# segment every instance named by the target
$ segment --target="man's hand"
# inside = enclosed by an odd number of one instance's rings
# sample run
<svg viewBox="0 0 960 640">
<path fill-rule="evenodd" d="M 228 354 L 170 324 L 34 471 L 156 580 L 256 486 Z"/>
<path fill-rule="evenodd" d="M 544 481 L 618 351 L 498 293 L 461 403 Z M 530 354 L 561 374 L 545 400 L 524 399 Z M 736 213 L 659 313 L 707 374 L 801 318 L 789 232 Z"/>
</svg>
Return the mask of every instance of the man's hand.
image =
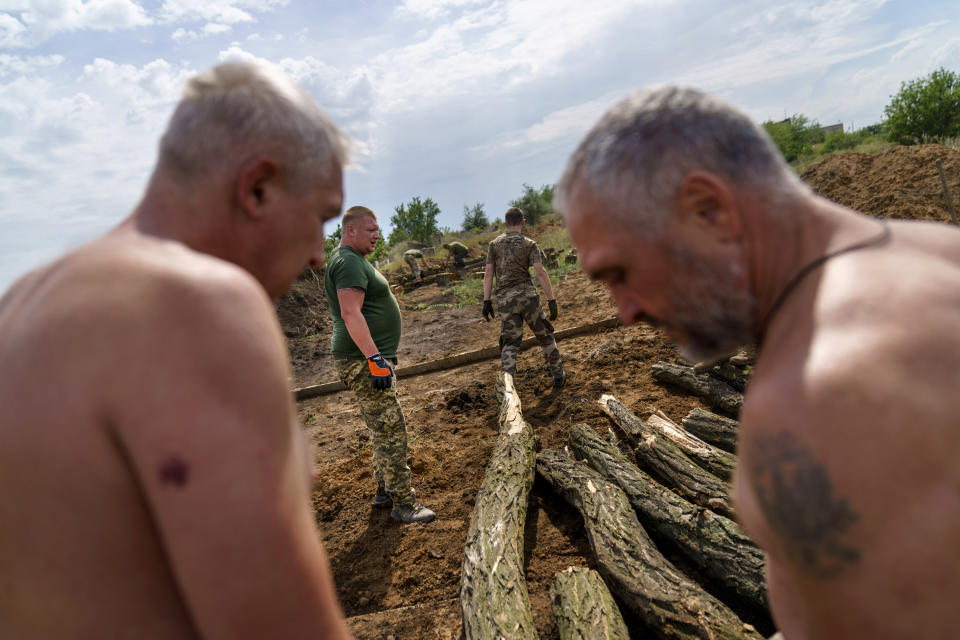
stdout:
<svg viewBox="0 0 960 640">
<path fill-rule="evenodd" d="M 555 299 L 550 299 L 552 300 L 548 300 L 549 314 L 549 320 L 552 321 L 556 320 L 558 316 L 558 307 L 557 303 Z"/>
<path fill-rule="evenodd" d="M 390 388 L 393 371 L 391 366 L 378 352 L 367 358 L 368 365 L 370 372 L 372 385 L 376 390 L 384 391 Z"/>
<path fill-rule="evenodd" d="M 485 320 L 489 322 L 494 316 L 494 312 L 491 299 L 483 300 L 483 305 L 482 314 Z"/>
</svg>

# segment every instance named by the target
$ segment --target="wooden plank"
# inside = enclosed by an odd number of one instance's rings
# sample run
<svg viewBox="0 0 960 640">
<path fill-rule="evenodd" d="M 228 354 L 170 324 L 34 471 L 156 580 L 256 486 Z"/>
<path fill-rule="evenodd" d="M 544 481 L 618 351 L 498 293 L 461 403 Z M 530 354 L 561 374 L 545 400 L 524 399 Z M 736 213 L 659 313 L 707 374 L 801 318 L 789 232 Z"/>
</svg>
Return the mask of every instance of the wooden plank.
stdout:
<svg viewBox="0 0 960 640">
<path fill-rule="evenodd" d="M 476 350 L 461 353 L 439 359 L 397 368 L 395 374 L 401 379 L 441 370 L 453 368 L 500 357 L 500 349 L 496 345 Z M 553 336 L 559 341 L 571 337 L 614 328 L 620 324 L 618 318 L 614 317 L 600 321 L 556 331 Z M 296 400 L 302 400 L 326 394 L 346 390 L 345 386 L 340 381 L 333 381 L 316 385 L 293 389 Z M 540 344 L 535 336 L 524 340 L 519 349 L 525 350 Z"/>
</svg>

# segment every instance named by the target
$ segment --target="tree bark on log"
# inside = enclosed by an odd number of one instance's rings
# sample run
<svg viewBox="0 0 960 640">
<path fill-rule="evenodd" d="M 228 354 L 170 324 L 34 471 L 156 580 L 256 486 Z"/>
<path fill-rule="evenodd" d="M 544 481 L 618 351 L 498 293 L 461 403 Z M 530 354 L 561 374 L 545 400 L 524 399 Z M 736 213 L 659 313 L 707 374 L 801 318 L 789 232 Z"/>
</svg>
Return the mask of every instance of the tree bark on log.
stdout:
<svg viewBox="0 0 960 640">
<path fill-rule="evenodd" d="M 556 574 L 550 589 L 551 606 L 557 625 L 560 640 L 630 640 L 629 634 L 616 602 L 597 572 L 583 567 L 571 567 Z"/>
<path fill-rule="evenodd" d="M 684 575 L 662 556 L 639 522 L 623 491 L 582 462 L 578 462 L 558 451 L 543 451 L 537 457 L 537 471 L 551 486 L 583 515 L 588 538 L 602 574 L 610 587 L 632 611 L 640 617 L 656 637 L 670 640 L 706 639 L 715 640 L 761 638 L 752 628 L 742 623 L 731 610 Z"/>
<path fill-rule="evenodd" d="M 623 490 L 645 528 L 671 541 L 681 553 L 701 569 L 705 574 L 751 603 L 764 609 L 768 608 L 763 554 L 738 525 L 729 519 L 702 508 L 678 496 L 638 468 L 614 445 L 605 441 L 589 426 L 581 424 L 571 427 L 568 443 L 576 458 L 581 459 Z"/>
<path fill-rule="evenodd" d="M 669 439 L 681 449 L 688 457 L 702 468 L 723 480 L 728 481 L 732 478 L 737 462 L 736 457 L 725 451 L 711 445 L 685 430 L 674 422 L 661 412 L 657 411 L 646 420 L 647 425 Z"/>
<path fill-rule="evenodd" d="M 476 501 L 468 532 L 463 563 L 460 594 L 464 634 L 467 640 L 492 640 L 504 638 L 537 639 L 525 582 L 523 540 L 529 493 L 535 476 L 535 446 L 533 429 L 523 420 L 519 396 L 514 388 L 513 375 L 501 372 L 497 380 L 497 394 L 500 400 L 500 434 L 492 452 Z"/>
<path fill-rule="evenodd" d="M 691 411 L 682 421 L 683 427 L 688 431 L 724 450 L 735 453 L 738 439 L 738 424 L 735 420 L 698 408 Z"/>
<path fill-rule="evenodd" d="M 729 495 L 729 488 L 727 484 L 695 464 L 671 441 L 650 428 L 613 396 L 605 394 L 600 399 L 601 409 L 628 434 L 633 444 L 635 456 L 640 466 L 647 468 L 660 482 L 675 490 L 684 498 L 734 520 L 735 514 Z"/>
<path fill-rule="evenodd" d="M 658 362 L 651 367 L 653 378 L 662 382 L 679 386 L 709 401 L 713 406 L 730 415 L 737 416 L 742 406 L 743 395 L 724 382 L 705 375 L 697 375 L 692 367 L 685 367 L 663 362 Z"/>
</svg>

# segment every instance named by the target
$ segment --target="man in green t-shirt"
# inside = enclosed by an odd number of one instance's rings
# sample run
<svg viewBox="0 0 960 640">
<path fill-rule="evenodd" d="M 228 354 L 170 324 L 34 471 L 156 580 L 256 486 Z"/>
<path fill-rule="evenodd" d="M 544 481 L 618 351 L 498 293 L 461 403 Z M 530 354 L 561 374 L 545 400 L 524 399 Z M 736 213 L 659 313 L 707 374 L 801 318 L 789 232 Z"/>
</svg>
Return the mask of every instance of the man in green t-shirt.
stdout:
<svg viewBox="0 0 960 640">
<path fill-rule="evenodd" d="M 410 469 L 407 463 L 407 438 L 404 418 L 397 397 L 392 364 L 396 364 L 402 325 L 400 310 L 385 277 L 364 258 L 374 250 L 379 234 L 379 227 L 374 213 L 366 207 L 356 206 L 347 210 L 341 221 L 342 235 L 340 245 L 330 253 L 325 272 L 325 292 L 333 320 L 332 350 L 336 370 L 341 381 L 354 392 L 366 424 L 372 435 L 374 474 L 377 485 L 374 506 L 394 505 L 390 516 L 405 523 L 433 521 L 435 513 L 416 502 L 410 482 Z"/>
<path fill-rule="evenodd" d="M 469 255 L 469 249 L 461 243 L 455 241 L 450 243 L 443 244 L 443 248 L 448 250 L 448 255 L 444 264 L 448 264 L 451 256 L 452 256 L 456 267 L 461 268 L 465 267 L 464 259 Z"/>
</svg>

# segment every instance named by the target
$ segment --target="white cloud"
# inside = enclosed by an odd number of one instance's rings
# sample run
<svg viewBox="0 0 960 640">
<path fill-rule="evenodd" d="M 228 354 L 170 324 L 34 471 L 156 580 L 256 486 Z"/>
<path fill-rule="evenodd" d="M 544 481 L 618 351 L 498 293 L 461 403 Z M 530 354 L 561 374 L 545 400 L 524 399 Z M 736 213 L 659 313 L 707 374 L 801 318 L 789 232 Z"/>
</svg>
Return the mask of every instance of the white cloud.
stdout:
<svg viewBox="0 0 960 640">
<path fill-rule="evenodd" d="M 396 10 L 397 15 L 402 16 L 429 19 L 434 19 L 445 16 L 451 12 L 452 10 L 472 5 L 483 4 L 484 0 L 405 0 Z"/>
<path fill-rule="evenodd" d="M 100 30 L 111 31 L 145 26 L 153 23 L 145 11 L 137 2 L 129 0 L 52 0 L 47 2 L 9 3 L 0 8 L 6 13 L 0 13 L 0 46 L 8 48 L 32 47 L 61 32 L 84 30 Z"/>
<path fill-rule="evenodd" d="M 602 41 L 602 31 L 630 18 L 638 18 L 645 7 L 664 3 L 657 0 L 612 0 L 602 3 L 589 4 L 576 0 L 533 0 L 509 3 L 497 2 L 478 8 L 473 1 L 444 0 L 439 2 L 408 2 L 403 10 L 427 16 L 466 8 L 456 19 L 446 20 L 413 43 L 389 50 L 376 57 L 373 64 L 379 71 L 376 84 L 386 109 L 417 108 L 447 96 L 471 91 L 481 83 L 493 83 L 494 90 L 501 91 L 541 76 L 564 73 L 560 60 L 593 41 Z"/>
<path fill-rule="evenodd" d="M 25 57 L 15 56 L 7 54 L 0 54 L 0 78 L 13 74 L 29 74 L 37 72 L 43 69 L 60 65 L 66 60 L 62 55 L 33 56 Z"/>
<path fill-rule="evenodd" d="M 241 23 L 251 23 L 256 21 L 253 14 L 272 11 L 287 4 L 288 0 L 215 0 L 198 2 L 194 0 L 165 0 L 159 11 L 160 20 L 170 23 L 187 22 L 212 22 L 230 25 Z"/>
<path fill-rule="evenodd" d="M 927 66 L 930 71 L 943 67 L 953 70 L 960 69 L 960 38 L 952 38 L 944 44 L 934 51 Z"/>
<path fill-rule="evenodd" d="M 231 31 L 232 27 L 230 25 L 218 23 L 208 23 L 204 25 L 203 32 L 206 35 L 212 35 L 224 33 Z"/>
<path fill-rule="evenodd" d="M 178 42 L 188 40 L 196 40 L 199 38 L 199 34 L 194 31 L 189 31 L 181 27 L 175 30 L 171 35 L 172 39 Z"/>
</svg>

